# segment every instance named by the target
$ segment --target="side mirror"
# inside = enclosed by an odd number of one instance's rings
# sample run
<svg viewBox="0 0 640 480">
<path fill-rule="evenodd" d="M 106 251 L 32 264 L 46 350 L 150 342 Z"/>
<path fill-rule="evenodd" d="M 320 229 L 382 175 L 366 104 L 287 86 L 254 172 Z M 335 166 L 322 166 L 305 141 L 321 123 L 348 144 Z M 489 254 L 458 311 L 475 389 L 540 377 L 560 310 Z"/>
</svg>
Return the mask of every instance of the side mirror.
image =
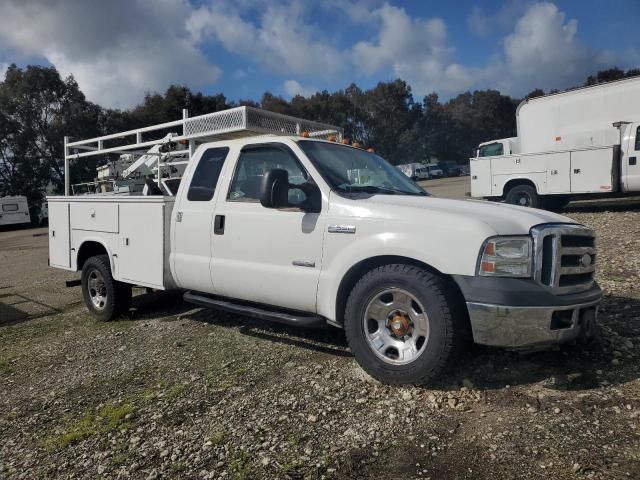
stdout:
<svg viewBox="0 0 640 480">
<path fill-rule="evenodd" d="M 296 208 L 308 213 L 319 213 L 321 210 L 321 193 L 319 187 L 311 180 L 301 184 L 290 184 L 288 172 L 283 169 L 273 169 L 266 172 L 262 180 L 260 191 L 260 202 L 263 207 L 275 209 L 284 208 Z M 289 196 L 290 190 L 300 190 L 306 196 L 305 200 L 299 203 L 291 203 Z"/>
<path fill-rule="evenodd" d="M 267 171 L 263 177 L 260 190 L 260 202 L 264 208 L 285 208 L 289 206 L 288 198 L 289 184 L 289 176 L 287 171 L 283 169 L 273 169 L 268 171 Z"/>
</svg>

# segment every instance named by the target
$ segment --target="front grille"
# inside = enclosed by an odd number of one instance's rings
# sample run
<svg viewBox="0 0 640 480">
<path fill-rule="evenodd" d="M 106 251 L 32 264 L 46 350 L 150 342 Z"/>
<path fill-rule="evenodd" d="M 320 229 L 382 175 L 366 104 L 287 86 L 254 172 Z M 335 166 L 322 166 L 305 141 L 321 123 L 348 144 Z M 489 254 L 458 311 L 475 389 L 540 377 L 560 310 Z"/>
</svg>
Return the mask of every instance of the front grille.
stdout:
<svg viewBox="0 0 640 480">
<path fill-rule="evenodd" d="M 587 290 L 592 286 L 595 280 L 595 270 L 596 256 L 595 235 L 593 231 L 581 225 L 543 225 L 532 229 L 534 241 L 535 261 L 535 280 L 550 288 L 554 293 L 561 294 L 574 293 Z"/>
</svg>

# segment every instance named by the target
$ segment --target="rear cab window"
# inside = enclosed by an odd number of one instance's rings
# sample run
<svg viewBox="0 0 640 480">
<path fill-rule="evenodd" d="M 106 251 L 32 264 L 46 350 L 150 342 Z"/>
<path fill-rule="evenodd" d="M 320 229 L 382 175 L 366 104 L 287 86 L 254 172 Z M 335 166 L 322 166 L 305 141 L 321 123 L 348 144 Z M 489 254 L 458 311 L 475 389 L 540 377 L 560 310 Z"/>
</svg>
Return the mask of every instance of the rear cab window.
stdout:
<svg viewBox="0 0 640 480">
<path fill-rule="evenodd" d="M 222 148 L 214 148 L 206 150 L 203 154 L 193 174 L 187 195 L 188 201 L 209 201 L 213 198 L 221 171 L 229 151 L 227 146 Z"/>
<path fill-rule="evenodd" d="M 479 147 L 478 157 L 497 156 L 503 155 L 503 145 L 500 143 L 493 143 Z"/>
</svg>

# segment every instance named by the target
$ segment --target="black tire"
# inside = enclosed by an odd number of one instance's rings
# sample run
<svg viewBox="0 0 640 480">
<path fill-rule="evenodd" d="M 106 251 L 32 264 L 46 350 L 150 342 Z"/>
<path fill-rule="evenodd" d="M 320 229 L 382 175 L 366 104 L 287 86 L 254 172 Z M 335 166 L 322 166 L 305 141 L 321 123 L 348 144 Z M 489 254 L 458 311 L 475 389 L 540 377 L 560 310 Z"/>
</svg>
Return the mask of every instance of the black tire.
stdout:
<svg viewBox="0 0 640 480">
<path fill-rule="evenodd" d="M 541 204 L 540 198 L 535 188 L 530 185 L 523 184 L 513 186 L 508 192 L 505 199 L 506 203 L 533 208 L 540 208 Z"/>
<path fill-rule="evenodd" d="M 360 366 L 370 375 L 381 382 L 389 384 L 425 384 L 435 379 L 457 359 L 467 338 L 464 313 L 459 309 L 459 304 L 451 287 L 444 279 L 428 271 L 414 266 L 402 264 L 389 264 L 377 268 L 364 275 L 358 282 L 350 293 L 345 310 L 345 334 L 351 350 Z M 428 325 L 428 335 L 423 341 L 417 356 L 408 363 L 398 365 L 387 359 L 381 359 L 380 350 L 376 353 L 368 338 L 366 315 L 369 306 L 389 289 L 393 290 L 406 291 L 423 305 Z M 388 328 L 385 334 L 393 333 Z"/>
<path fill-rule="evenodd" d="M 131 285 L 119 282 L 113 279 L 108 255 L 100 255 L 91 257 L 85 261 L 82 269 L 81 282 L 83 296 L 86 306 L 98 321 L 104 322 L 109 321 L 126 312 L 131 305 L 132 291 Z"/>
<path fill-rule="evenodd" d="M 567 206 L 570 202 L 570 198 L 566 196 L 558 195 L 550 196 L 544 198 L 544 205 L 546 209 L 551 210 L 560 210 Z"/>
</svg>

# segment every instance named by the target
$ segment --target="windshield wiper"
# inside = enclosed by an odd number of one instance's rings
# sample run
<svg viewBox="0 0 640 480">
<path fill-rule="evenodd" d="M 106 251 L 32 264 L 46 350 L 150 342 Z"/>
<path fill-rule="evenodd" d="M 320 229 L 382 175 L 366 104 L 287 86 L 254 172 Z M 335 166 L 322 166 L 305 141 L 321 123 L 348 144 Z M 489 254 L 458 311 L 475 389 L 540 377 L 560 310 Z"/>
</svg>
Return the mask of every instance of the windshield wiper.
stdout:
<svg viewBox="0 0 640 480">
<path fill-rule="evenodd" d="M 373 193 L 388 194 L 392 195 L 396 194 L 411 195 L 425 195 L 424 193 L 418 192 L 412 192 L 399 189 L 378 186 L 372 185 L 347 185 L 343 184 L 337 188 L 341 190 L 350 193 Z"/>
</svg>

